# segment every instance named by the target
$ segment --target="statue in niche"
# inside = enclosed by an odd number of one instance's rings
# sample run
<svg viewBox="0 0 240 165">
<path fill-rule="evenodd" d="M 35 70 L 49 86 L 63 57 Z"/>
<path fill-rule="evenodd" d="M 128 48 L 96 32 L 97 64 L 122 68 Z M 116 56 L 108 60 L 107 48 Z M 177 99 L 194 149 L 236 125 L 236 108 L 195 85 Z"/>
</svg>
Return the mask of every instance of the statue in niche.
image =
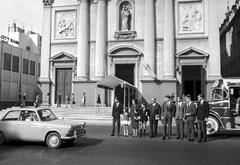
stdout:
<svg viewBox="0 0 240 165">
<path fill-rule="evenodd" d="M 130 6 L 128 4 L 124 4 L 122 5 L 121 14 L 121 31 L 129 31 L 131 28 L 131 17 Z"/>
</svg>

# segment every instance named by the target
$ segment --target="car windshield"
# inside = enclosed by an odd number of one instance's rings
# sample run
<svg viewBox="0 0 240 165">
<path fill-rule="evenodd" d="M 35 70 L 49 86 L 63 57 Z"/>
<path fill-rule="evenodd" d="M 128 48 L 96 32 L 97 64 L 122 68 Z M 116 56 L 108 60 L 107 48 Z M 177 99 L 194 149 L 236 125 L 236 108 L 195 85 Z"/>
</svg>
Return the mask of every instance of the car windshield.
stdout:
<svg viewBox="0 0 240 165">
<path fill-rule="evenodd" d="M 38 110 L 38 114 L 42 122 L 43 121 L 49 121 L 57 119 L 53 112 L 49 109 L 40 109 L 42 110 Z"/>
</svg>

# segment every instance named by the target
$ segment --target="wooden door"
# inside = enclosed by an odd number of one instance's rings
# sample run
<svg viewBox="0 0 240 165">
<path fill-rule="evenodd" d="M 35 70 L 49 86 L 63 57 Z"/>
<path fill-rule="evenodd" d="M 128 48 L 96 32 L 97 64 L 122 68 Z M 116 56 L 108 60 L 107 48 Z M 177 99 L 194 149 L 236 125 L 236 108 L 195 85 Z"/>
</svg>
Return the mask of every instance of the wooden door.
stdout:
<svg viewBox="0 0 240 165">
<path fill-rule="evenodd" d="M 58 97 L 59 94 L 61 97 L 61 104 L 63 104 L 67 103 L 67 96 L 70 95 L 71 95 L 72 87 L 72 69 L 68 69 L 70 68 L 66 69 L 56 69 L 56 82 L 55 103 L 57 103 Z"/>
</svg>

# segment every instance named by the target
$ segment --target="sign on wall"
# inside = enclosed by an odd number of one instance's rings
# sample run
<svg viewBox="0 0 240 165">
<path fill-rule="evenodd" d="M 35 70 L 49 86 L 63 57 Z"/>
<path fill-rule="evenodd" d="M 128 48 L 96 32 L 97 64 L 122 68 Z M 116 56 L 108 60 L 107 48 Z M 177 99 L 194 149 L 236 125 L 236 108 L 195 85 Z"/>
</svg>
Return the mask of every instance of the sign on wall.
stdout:
<svg viewBox="0 0 240 165">
<path fill-rule="evenodd" d="M 76 36 L 76 11 L 74 10 L 67 10 L 69 11 L 63 10 L 65 11 L 56 11 L 55 14 L 55 39 L 68 39 L 75 38 Z"/>
<path fill-rule="evenodd" d="M 203 33 L 204 31 L 204 23 L 203 6 L 203 2 L 201 1 L 199 2 L 185 2 L 179 3 L 179 10 L 178 8 L 179 14 L 179 18 L 178 22 L 179 26 L 178 31 L 180 33 Z"/>
</svg>

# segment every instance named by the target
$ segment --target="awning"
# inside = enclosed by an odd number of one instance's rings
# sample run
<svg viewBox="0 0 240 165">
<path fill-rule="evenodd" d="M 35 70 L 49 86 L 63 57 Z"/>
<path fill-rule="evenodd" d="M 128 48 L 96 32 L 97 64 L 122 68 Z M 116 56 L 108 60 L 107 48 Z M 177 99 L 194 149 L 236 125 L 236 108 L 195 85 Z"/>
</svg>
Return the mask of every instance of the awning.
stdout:
<svg viewBox="0 0 240 165">
<path fill-rule="evenodd" d="M 124 85 L 132 88 L 136 88 L 134 86 L 127 82 L 121 79 L 116 77 L 117 76 L 111 75 L 109 76 L 108 76 L 100 80 L 97 84 L 97 85 L 99 88 L 112 89 L 112 90 L 116 87 L 120 85 L 123 87 Z"/>
</svg>

